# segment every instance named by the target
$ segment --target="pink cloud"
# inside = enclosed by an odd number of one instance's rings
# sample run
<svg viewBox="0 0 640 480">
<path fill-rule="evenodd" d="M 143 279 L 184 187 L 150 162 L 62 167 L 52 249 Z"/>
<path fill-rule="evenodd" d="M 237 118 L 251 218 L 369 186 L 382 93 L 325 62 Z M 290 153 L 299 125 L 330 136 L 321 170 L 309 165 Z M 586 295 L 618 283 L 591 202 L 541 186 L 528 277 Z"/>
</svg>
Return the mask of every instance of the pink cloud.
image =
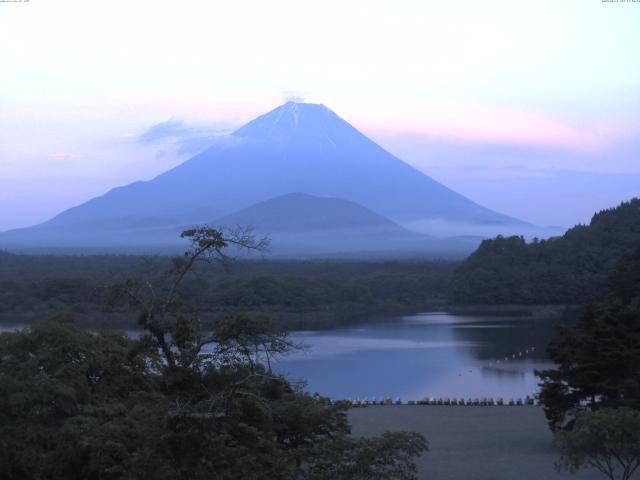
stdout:
<svg viewBox="0 0 640 480">
<path fill-rule="evenodd" d="M 370 131 L 384 136 L 407 135 L 423 136 L 468 142 L 504 143 L 537 147 L 554 147 L 586 153 L 600 151 L 607 146 L 608 135 L 595 124 L 576 124 L 550 116 L 524 110 L 487 106 L 459 104 L 451 104 L 440 102 L 422 102 L 409 107 L 389 107 L 390 114 L 386 116 L 384 123 L 374 120 L 381 115 L 369 115 L 361 118 L 365 119 L 360 125 Z"/>
<path fill-rule="evenodd" d="M 54 159 L 68 159 L 76 157 L 76 155 L 71 153 L 57 152 L 55 153 L 50 153 L 47 157 Z"/>
</svg>

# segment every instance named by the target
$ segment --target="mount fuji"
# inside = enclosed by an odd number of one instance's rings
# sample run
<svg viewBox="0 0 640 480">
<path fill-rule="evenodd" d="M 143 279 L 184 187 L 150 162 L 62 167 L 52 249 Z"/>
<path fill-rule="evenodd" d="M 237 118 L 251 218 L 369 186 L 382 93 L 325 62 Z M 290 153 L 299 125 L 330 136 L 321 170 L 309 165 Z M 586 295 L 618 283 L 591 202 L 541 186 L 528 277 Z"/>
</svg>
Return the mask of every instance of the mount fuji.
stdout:
<svg viewBox="0 0 640 480">
<path fill-rule="evenodd" d="M 149 181 L 141 181 L 117 188 L 61 213 L 45 223 L 0 234 L 0 246 L 11 248 L 102 248 L 134 246 L 140 248 L 176 245 L 174 229 L 199 223 L 214 223 L 265 201 L 258 210 L 263 219 L 271 218 L 267 209 L 283 206 L 283 202 L 299 202 L 301 197 L 288 195 L 298 191 L 315 198 L 312 216 L 326 208 L 326 223 L 339 213 L 335 200 L 345 200 L 349 206 L 340 218 L 343 232 L 352 232 L 344 238 L 344 250 L 359 250 L 358 244 L 346 249 L 355 231 L 361 228 L 356 220 L 349 221 L 349 212 L 360 215 L 366 210 L 388 226 L 387 238 L 398 236 L 417 238 L 416 232 L 406 231 L 416 225 L 447 225 L 504 230 L 515 233 L 532 225 L 481 206 L 441 184 L 386 151 L 323 105 L 289 102 L 245 124 L 227 137 L 181 164 Z M 294 224 L 298 221 L 302 231 L 308 221 L 301 209 L 297 220 L 294 213 L 287 221 Z M 469 229 L 453 227 L 446 235 L 469 235 Z M 419 233 L 437 235 L 442 232 L 423 230 Z M 410 242 L 412 251 L 418 248 L 416 242 Z M 271 229 L 254 216 L 265 230 Z M 278 202 L 266 202 L 282 196 Z M 387 248 L 381 240 L 380 250 Z"/>
</svg>

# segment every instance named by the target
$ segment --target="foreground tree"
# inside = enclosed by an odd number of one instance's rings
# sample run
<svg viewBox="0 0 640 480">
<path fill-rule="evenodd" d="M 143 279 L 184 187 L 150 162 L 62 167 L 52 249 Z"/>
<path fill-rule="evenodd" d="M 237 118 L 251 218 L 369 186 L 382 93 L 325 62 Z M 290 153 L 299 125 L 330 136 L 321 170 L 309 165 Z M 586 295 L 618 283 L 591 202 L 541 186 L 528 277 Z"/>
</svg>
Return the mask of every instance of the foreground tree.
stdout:
<svg viewBox="0 0 640 480">
<path fill-rule="evenodd" d="M 327 442 L 320 444 L 313 450 L 303 478 L 310 480 L 341 479 L 348 480 L 410 480 L 416 478 L 417 468 L 412 458 L 418 456 L 429 448 L 424 438 L 419 434 L 407 432 L 386 432 L 379 437 L 369 438 L 352 438 L 343 436 L 332 442 Z"/>
<path fill-rule="evenodd" d="M 219 230 L 208 227 L 200 227 L 184 231 L 180 236 L 190 241 L 191 247 L 184 255 L 173 258 L 170 270 L 159 274 L 155 272 L 144 279 L 129 279 L 113 288 L 114 301 L 123 296 L 128 299 L 132 307 L 138 310 L 138 323 L 147 333 L 143 339 L 146 346 L 155 348 L 162 354 L 165 368 L 171 370 L 197 368 L 197 363 L 203 360 L 201 356 L 202 349 L 216 340 L 205 330 L 198 315 L 190 309 L 182 289 L 185 279 L 194 269 L 199 262 L 217 262 L 227 269 L 232 258 L 225 252 L 230 246 L 241 251 L 264 251 L 269 244 L 266 238 L 256 240 L 249 230 L 238 229 L 227 234 Z"/>
<path fill-rule="evenodd" d="M 612 277 L 610 294 L 607 302 L 589 306 L 575 327 L 561 329 L 547 349 L 557 368 L 538 372 L 542 381 L 540 399 L 552 429 L 570 428 L 576 415 L 584 411 L 594 411 L 600 408 L 625 406 L 640 410 L 640 279 L 638 275 L 640 268 L 640 250 L 633 254 L 625 256 Z"/>
<path fill-rule="evenodd" d="M 592 467 L 600 471 L 611 480 L 629 480 L 640 465 L 640 412 L 626 407 L 615 409 L 602 409 L 595 412 L 586 412 L 578 415 L 571 430 L 557 432 L 555 437 L 562 456 L 556 464 L 559 470 L 564 469 L 574 473 L 583 468 Z"/>
<path fill-rule="evenodd" d="M 146 333 L 135 340 L 118 333 L 89 333 L 62 319 L 40 323 L 25 331 L 0 334 L 0 478 L 9 480 L 62 479 L 301 479 L 352 479 L 369 478 L 410 480 L 415 478 L 414 458 L 428 449 L 421 435 L 399 432 L 372 439 L 352 439 L 346 415 L 348 405 L 309 395 L 271 370 L 271 359 L 296 347 L 284 332 L 274 328 L 269 321 L 234 314 L 206 329 L 184 299 L 183 280 L 200 260 L 227 262 L 226 248 L 232 245 L 256 250 L 265 246 L 245 233 L 227 237 L 216 229 L 202 228 L 187 231 L 182 236 L 192 241 L 192 249 L 174 261 L 171 271 L 140 281 L 126 281 L 115 290 L 118 296 L 127 298 L 139 311 L 139 323 Z"/>
<path fill-rule="evenodd" d="M 612 480 L 629 480 L 640 464 L 640 275 L 640 249 L 632 254 L 625 255 L 611 278 L 609 298 L 606 302 L 589 306 L 575 327 L 562 329 L 548 347 L 551 358 L 558 366 L 538 373 L 542 380 L 540 397 L 549 423 L 561 452 L 557 467 L 574 472 L 587 467 L 594 467 Z"/>
</svg>

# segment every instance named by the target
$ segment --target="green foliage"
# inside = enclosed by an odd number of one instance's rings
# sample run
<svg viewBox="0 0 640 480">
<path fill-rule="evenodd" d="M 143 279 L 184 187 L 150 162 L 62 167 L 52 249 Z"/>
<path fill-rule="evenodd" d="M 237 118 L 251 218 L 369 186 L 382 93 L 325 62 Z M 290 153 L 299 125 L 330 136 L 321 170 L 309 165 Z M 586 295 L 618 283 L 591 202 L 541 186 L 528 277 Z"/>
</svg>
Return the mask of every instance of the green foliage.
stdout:
<svg viewBox="0 0 640 480">
<path fill-rule="evenodd" d="M 123 335 L 113 333 L 89 334 L 64 321 L 59 320 L 35 324 L 30 331 L 0 334 L 0 452 L 0 477 L 8 479 L 53 478 L 83 479 L 88 478 L 134 478 L 148 467 L 151 475 L 163 452 L 156 444 L 162 436 L 162 421 L 167 409 L 166 401 L 157 392 L 156 380 L 149 369 L 154 360 L 128 356 L 133 343 Z M 123 471 L 130 472 L 130 476 L 121 476 Z"/>
<path fill-rule="evenodd" d="M 410 432 L 387 432 L 376 438 L 358 438 L 342 437 L 337 441 L 323 444 L 313 450 L 312 456 L 313 460 L 307 467 L 304 478 L 308 480 L 329 480 L 333 479 L 356 480 L 413 480 L 417 478 L 415 465 L 412 461 L 413 457 L 421 455 L 428 450 L 428 444 L 421 435 Z"/>
<path fill-rule="evenodd" d="M 287 329 L 321 328 L 348 324 L 382 314 L 403 314 L 441 306 L 446 297 L 450 275 L 456 264 L 445 262 L 252 261 L 235 261 L 228 275 L 215 265 L 199 263 L 193 267 L 194 274 L 180 284 L 180 297 L 198 312 L 203 323 L 207 324 L 238 310 L 269 316 L 273 322 Z M 71 313 L 77 322 L 90 328 L 136 328 L 136 323 L 127 304 L 109 302 L 112 291 L 109 286 L 135 277 L 159 281 L 177 265 L 165 257 L 105 256 L 70 257 L 58 256 L 29 256 L 5 254 L 0 256 L 0 322 L 30 321 L 57 312 Z M 178 263 L 184 263 L 187 259 L 181 256 Z"/>
<path fill-rule="evenodd" d="M 197 312 L 190 307 L 182 286 L 200 260 L 228 260 L 222 249 L 231 242 L 250 249 L 257 246 L 249 236 L 227 238 L 210 229 L 198 229 L 184 234 L 193 240 L 192 249 L 161 275 L 155 270 L 147 280 L 125 281 L 113 290 L 139 312 L 137 320 L 146 333 L 136 340 L 117 333 L 89 333 L 62 319 L 33 324 L 32 329 L 0 335 L 0 477 L 7 480 L 178 479 L 295 479 L 345 478 L 415 479 L 414 458 L 427 449 L 421 435 L 404 433 L 387 434 L 377 439 L 351 439 L 344 404 L 308 394 L 271 371 L 271 358 L 297 347 L 287 339 L 287 334 L 264 319 L 235 314 L 215 322 L 210 330 L 202 328 Z M 328 457 L 334 470 L 327 473 Z"/>
<path fill-rule="evenodd" d="M 580 414 L 576 419 L 572 429 L 568 431 L 558 431 L 555 436 L 556 443 L 560 450 L 561 456 L 557 464 L 559 470 L 565 469 L 574 473 L 585 467 L 592 467 L 598 469 L 611 480 L 629 480 L 640 465 L 640 412 L 624 407 L 616 409 L 607 408 L 592 412 Z"/>
<path fill-rule="evenodd" d="M 551 427 L 555 429 L 571 425 L 572 417 L 584 410 L 595 410 L 599 408 L 627 406 L 640 410 L 640 278 L 637 273 L 640 262 L 640 250 L 632 254 L 624 256 L 612 278 L 609 298 L 604 302 L 590 306 L 575 327 L 561 329 L 548 347 L 548 352 L 558 368 L 537 372 L 542 380 L 540 398 Z"/>
<path fill-rule="evenodd" d="M 455 272 L 451 286 L 451 296 L 454 302 L 460 304 L 584 304 L 600 297 L 606 289 L 608 276 L 623 255 L 640 245 L 640 199 L 634 199 L 613 209 L 605 210 L 594 215 L 589 226 L 579 225 L 569 230 L 561 237 L 537 241 L 527 244 L 522 237 L 498 237 L 493 240 L 486 240 Z"/>
<path fill-rule="evenodd" d="M 4 479 L 108 479 L 113 478 L 186 479 L 209 478 L 234 479 L 362 478 L 415 479 L 414 458 L 426 450 L 424 439 L 420 435 L 406 433 L 386 434 L 377 439 L 355 439 L 348 436 L 347 405 L 303 393 L 261 367 L 247 363 L 226 363 L 224 355 L 197 369 L 169 368 L 158 361 L 158 352 L 145 348 L 143 340 L 133 340 L 116 333 L 90 334 L 60 319 L 36 324 L 28 331 L 0 334 L 0 477 Z M 230 330 L 237 328 L 237 321 L 222 327 L 228 340 Z M 253 329 L 240 335 L 256 335 Z"/>
</svg>

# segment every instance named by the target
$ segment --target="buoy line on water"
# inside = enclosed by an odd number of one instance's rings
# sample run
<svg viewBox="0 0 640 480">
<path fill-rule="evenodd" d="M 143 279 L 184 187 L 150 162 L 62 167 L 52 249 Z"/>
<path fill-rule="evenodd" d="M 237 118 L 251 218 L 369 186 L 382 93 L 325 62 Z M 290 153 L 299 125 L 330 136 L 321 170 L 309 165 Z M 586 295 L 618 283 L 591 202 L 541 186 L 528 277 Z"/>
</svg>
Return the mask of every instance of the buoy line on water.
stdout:
<svg viewBox="0 0 640 480">
<path fill-rule="evenodd" d="M 501 397 L 494 398 L 492 397 L 460 398 L 442 397 L 425 397 L 421 400 L 409 400 L 406 405 L 439 405 L 462 406 L 513 406 L 538 405 L 539 403 L 535 396 L 528 395 L 524 398 L 511 398 L 506 400 Z M 345 400 L 353 406 L 382 405 L 400 405 L 406 404 L 399 397 L 380 397 L 372 396 L 371 399 L 367 397 Z M 507 362 L 521 359 L 535 352 L 536 346 L 530 346 L 522 350 L 518 351 L 499 359 L 493 360 L 488 363 L 489 368 L 496 368 L 496 366 L 506 364 Z M 475 368 L 487 368 L 486 364 Z M 474 369 L 473 367 L 468 373 L 473 373 Z M 458 377 L 464 374 L 458 373 Z"/>
<path fill-rule="evenodd" d="M 404 402 L 397 396 L 394 400 L 390 397 L 379 397 L 379 399 L 373 398 L 369 401 L 368 397 L 344 400 L 356 407 L 362 407 L 372 405 L 384 405 L 388 406 L 395 405 L 427 405 L 450 406 L 530 406 L 539 405 L 539 401 L 534 397 L 528 395 L 524 398 L 511 398 L 506 400 L 501 397 L 493 398 L 495 397 L 457 398 L 441 397 L 437 398 L 433 397 L 427 398 L 420 400 L 411 400 Z"/>
<path fill-rule="evenodd" d="M 512 353 L 509 357 L 509 355 L 505 356 L 504 359 L 500 358 L 500 359 L 495 360 L 495 365 L 499 365 L 503 362 L 507 362 L 511 360 L 517 360 L 535 352 L 535 345 L 527 348 L 516 353 Z M 489 362 L 489 367 L 493 367 L 494 361 Z"/>
</svg>

